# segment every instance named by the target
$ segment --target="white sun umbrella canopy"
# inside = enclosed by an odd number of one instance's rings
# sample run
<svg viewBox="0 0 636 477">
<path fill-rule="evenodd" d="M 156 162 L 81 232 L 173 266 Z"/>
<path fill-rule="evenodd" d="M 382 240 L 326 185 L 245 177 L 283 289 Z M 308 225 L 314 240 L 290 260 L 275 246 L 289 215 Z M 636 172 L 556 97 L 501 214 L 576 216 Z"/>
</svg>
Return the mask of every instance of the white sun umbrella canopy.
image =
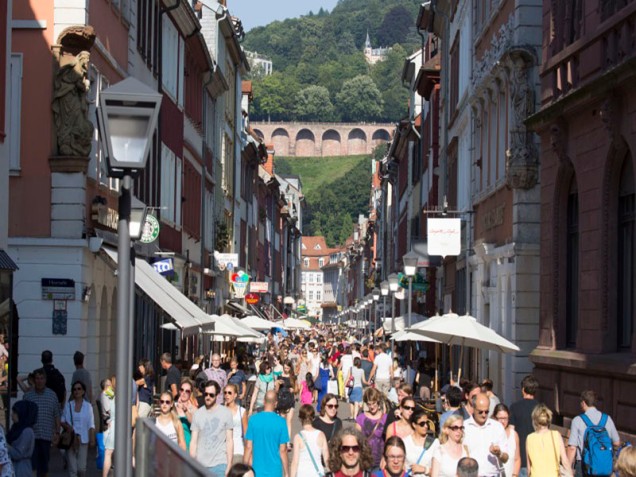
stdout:
<svg viewBox="0 0 636 477">
<path fill-rule="evenodd" d="M 210 324 L 203 327 L 203 332 L 207 334 L 235 337 L 246 337 L 259 338 L 263 336 L 256 331 L 240 322 L 241 321 L 227 314 L 222 315 L 210 315 L 213 320 Z"/>
<path fill-rule="evenodd" d="M 391 338 L 395 341 L 401 342 L 404 341 L 414 341 L 425 342 L 440 343 L 440 341 L 429 337 L 422 334 L 415 333 L 411 331 L 404 330 L 396 332 Z"/>
<path fill-rule="evenodd" d="M 282 322 L 286 329 L 307 329 L 311 328 L 311 324 L 310 326 L 307 322 L 294 318 L 287 318 Z"/>
<path fill-rule="evenodd" d="M 251 315 L 246 317 L 239 320 L 243 324 L 255 330 L 269 330 L 275 327 L 286 329 L 286 327 L 280 322 L 275 322 L 264 319 L 255 315 Z"/>
<path fill-rule="evenodd" d="M 451 345 L 466 346 L 487 350 L 506 352 L 515 352 L 521 350 L 516 345 L 499 335 L 494 331 L 478 322 L 475 318 L 469 315 L 464 315 L 460 316 L 454 313 L 449 313 L 437 318 L 437 316 L 411 327 L 408 331 L 435 339 L 445 344 Z"/>
<path fill-rule="evenodd" d="M 399 316 L 395 318 L 395 327 L 394 329 L 396 332 L 405 330 L 408 320 L 408 316 Z M 416 313 L 412 313 L 411 318 L 411 323 L 412 325 L 426 320 L 426 317 L 422 315 Z M 392 330 L 392 318 L 384 318 L 383 327 L 386 333 L 390 333 Z"/>
</svg>

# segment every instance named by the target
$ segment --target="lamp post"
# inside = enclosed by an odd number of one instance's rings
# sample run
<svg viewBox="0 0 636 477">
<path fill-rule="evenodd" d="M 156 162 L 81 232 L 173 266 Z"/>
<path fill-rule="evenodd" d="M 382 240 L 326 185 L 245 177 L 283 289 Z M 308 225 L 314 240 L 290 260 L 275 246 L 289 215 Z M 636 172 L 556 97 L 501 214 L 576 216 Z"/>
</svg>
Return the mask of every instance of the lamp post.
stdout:
<svg viewBox="0 0 636 477">
<path fill-rule="evenodd" d="M 404 270 L 405 275 L 408 277 L 409 288 L 408 305 L 408 328 L 412 327 L 411 326 L 412 302 L 412 282 L 415 275 L 417 269 L 417 265 L 419 256 L 415 252 L 411 251 L 403 256 Z"/>
<path fill-rule="evenodd" d="M 383 298 L 383 316 L 382 323 L 384 326 L 384 323 L 386 319 L 386 298 L 389 293 L 389 284 L 388 280 L 385 280 L 381 282 L 380 286 L 381 294 Z M 384 341 L 386 342 L 386 338 Z"/>
<path fill-rule="evenodd" d="M 394 338 L 393 336 L 395 332 L 395 294 L 399 288 L 399 278 L 397 274 L 393 273 L 388 276 L 389 289 L 392 294 L 392 309 L 391 338 L 391 353 L 393 356 L 394 346 Z"/>
<path fill-rule="evenodd" d="M 371 336 L 373 339 L 373 333 L 375 333 L 377 325 L 377 303 L 379 300 L 381 295 L 381 291 L 377 287 L 372 290 L 373 307 L 374 305 L 373 316 L 373 325 L 371 331 L 372 335 Z"/>
<path fill-rule="evenodd" d="M 116 372 L 118 388 L 115 399 L 119 425 L 115 429 L 115 445 L 118 449 L 115 458 L 115 467 L 119 469 L 118 474 L 124 477 L 132 476 L 132 441 L 129 427 L 123 424 L 132 422 L 130 401 L 132 372 L 132 339 L 134 302 L 132 293 L 131 238 L 138 239 L 142 233 L 145 214 L 143 205 L 137 200 L 133 209 L 132 181 L 145 167 L 159 112 L 162 96 L 135 78 L 130 77 L 101 92 L 97 116 L 102 147 L 107 163 L 109 176 L 121 179 L 118 214 L 117 323 L 117 337 Z"/>
</svg>

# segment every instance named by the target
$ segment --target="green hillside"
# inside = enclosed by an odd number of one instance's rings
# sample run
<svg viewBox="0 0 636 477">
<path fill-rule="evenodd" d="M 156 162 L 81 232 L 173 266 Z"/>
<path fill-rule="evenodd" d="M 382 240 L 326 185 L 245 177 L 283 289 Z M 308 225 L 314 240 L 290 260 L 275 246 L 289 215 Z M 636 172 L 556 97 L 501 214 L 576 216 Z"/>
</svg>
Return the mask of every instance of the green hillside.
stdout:
<svg viewBox="0 0 636 477">
<path fill-rule="evenodd" d="M 273 22 L 266 26 L 254 28 L 247 33 L 243 46 L 247 50 L 256 52 L 273 60 L 274 75 L 263 76 L 258 68 L 253 71 L 254 101 L 250 111 L 251 120 L 352 121 L 369 121 L 395 122 L 407 113 L 407 91 L 401 85 L 401 74 L 405 57 L 419 48 L 421 40 L 414 25 L 420 2 L 415 0 L 341 0 L 331 13 L 321 10 L 302 17 Z M 372 66 L 367 64 L 363 52 L 367 32 L 374 48 L 392 47 L 387 59 Z"/>
<path fill-rule="evenodd" d="M 352 226 L 360 213 L 368 216 L 371 179 L 371 157 L 366 156 L 352 156 L 292 158 L 276 157 L 276 174 L 292 174 L 300 176 L 306 201 L 303 222 L 303 235 L 323 235 L 330 247 L 343 244 L 352 232 Z"/>
</svg>

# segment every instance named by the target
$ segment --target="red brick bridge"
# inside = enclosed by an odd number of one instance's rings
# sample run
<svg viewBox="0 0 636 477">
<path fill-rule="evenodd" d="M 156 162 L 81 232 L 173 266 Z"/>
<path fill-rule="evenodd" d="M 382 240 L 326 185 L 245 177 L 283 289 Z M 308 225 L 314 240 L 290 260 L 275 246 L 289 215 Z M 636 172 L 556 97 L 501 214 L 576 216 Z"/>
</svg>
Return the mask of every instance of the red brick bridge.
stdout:
<svg viewBox="0 0 636 477">
<path fill-rule="evenodd" d="M 309 123 L 287 122 L 250 122 L 252 129 L 268 144 L 273 145 L 277 156 L 317 157 L 371 154 L 374 147 L 391 139 L 391 134 L 396 125 L 392 124 L 368 123 Z"/>
</svg>

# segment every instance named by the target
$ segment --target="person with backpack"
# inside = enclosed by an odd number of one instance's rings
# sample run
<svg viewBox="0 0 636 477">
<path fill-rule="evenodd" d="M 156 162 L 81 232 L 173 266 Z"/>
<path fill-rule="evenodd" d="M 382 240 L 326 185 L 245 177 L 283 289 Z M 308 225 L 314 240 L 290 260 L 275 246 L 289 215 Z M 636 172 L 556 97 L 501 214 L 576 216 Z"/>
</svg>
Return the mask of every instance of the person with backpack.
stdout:
<svg viewBox="0 0 636 477">
<path fill-rule="evenodd" d="M 46 387 L 54 391 L 58 400 L 61 410 L 65 402 L 66 396 L 66 390 L 65 379 L 61 372 L 53 365 L 53 355 L 50 350 L 46 350 L 41 353 L 42 370 L 44 370 L 46 377 Z"/>
<path fill-rule="evenodd" d="M 586 390 L 581 393 L 581 408 L 583 412 L 572 420 L 567 450 L 568 458 L 574 462 L 575 477 L 595 477 L 611 475 L 613 470 L 613 448 L 620 446 L 620 439 L 614 423 L 611 417 L 595 408 L 599 398 L 593 390 Z"/>
</svg>

